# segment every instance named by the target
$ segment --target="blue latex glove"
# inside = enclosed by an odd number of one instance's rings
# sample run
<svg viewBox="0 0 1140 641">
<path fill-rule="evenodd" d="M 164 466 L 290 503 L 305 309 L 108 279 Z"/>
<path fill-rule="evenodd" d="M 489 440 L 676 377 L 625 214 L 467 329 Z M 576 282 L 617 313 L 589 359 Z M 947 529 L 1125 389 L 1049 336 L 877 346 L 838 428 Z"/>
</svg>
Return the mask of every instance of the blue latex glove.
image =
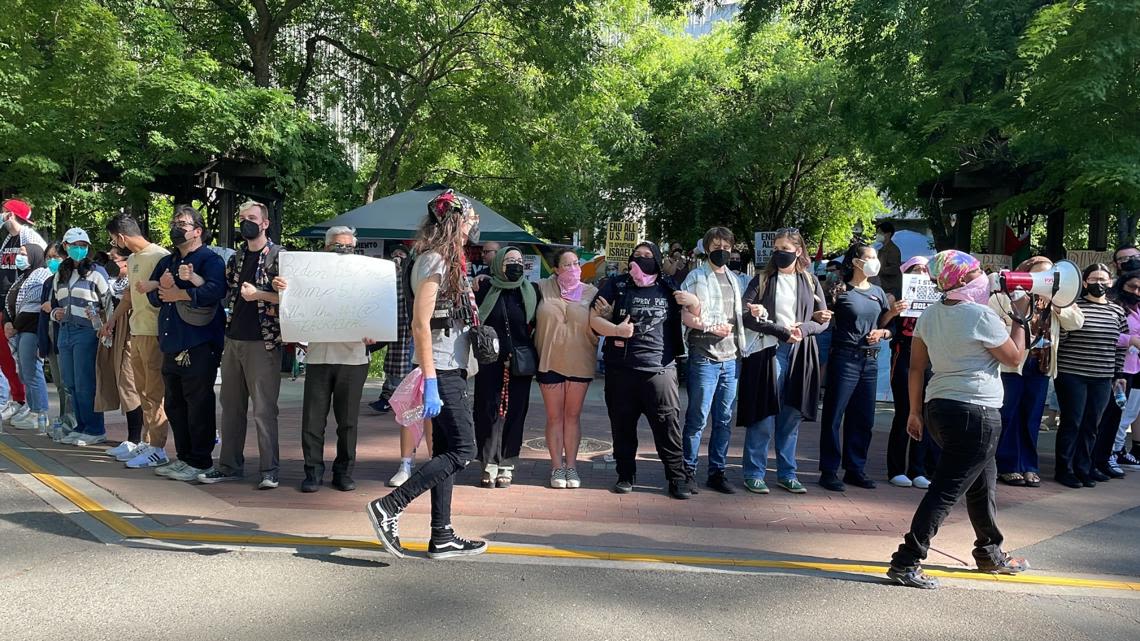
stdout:
<svg viewBox="0 0 1140 641">
<path fill-rule="evenodd" d="M 443 404 L 438 392 L 438 382 L 436 378 L 425 378 L 424 383 L 423 398 L 424 406 L 423 419 L 429 419 L 434 418 L 440 414 Z"/>
</svg>

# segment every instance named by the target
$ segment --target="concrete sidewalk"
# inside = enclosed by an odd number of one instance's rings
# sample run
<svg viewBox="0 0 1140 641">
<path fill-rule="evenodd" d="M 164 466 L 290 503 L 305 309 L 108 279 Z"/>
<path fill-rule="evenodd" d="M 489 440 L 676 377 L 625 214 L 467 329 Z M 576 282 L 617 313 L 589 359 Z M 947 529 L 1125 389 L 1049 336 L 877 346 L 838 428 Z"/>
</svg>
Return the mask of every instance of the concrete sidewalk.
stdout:
<svg viewBox="0 0 1140 641">
<path fill-rule="evenodd" d="M 600 379 L 591 386 L 583 418 L 583 431 L 592 452 L 583 456 L 581 490 L 548 489 L 549 465 L 543 442 L 543 405 L 535 385 L 522 459 L 510 489 L 478 489 L 479 470 L 474 464 L 458 476 L 453 512 L 455 526 L 462 534 L 502 544 L 523 544 L 572 549 L 724 554 L 745 557 L 809 558 L 884 563 L 898 544 L 923 491 L 889 486 L 885 478 L 886 435 L 892 415 L 890 406 L 881 404 L 867 472 L 881 482 L 877 490 L 850 489 L 843 493 L 830 493 L 817 486 L 818 424 L 804 424 L 799 439 L 799 474 L 809 493 L 795 496 L 773 487 L 772 495 L 752 495 L 740 487 L 737 495 L 725 496 L 706 490 L 687 502 L 666 497 L 663 471 L 655 456 L 647 425 L 642 432 L 636 491 L 623 497 L 608 492 L 616 474 L 605 458 L 610 441 Z M 355 492 L 341 493 L 326 486 L 316 494 L 301 494 L 300 413 L 302 382 L 285 380 L 281 392 L 281 488 L 261 492 L 254 487 L 259 477 L 255 437 L 247 438 L 245 481 L 206 486 L 165 480 L 149 470 L 129 470 L 103 453 L 126 434 L 122 414 L 108 413 L 109 444 L 83 449 L 56 444 L 44 437 L 10 430 L 6 442 L 27 446 L 64 470 L 87 480 L 165 527 L 206 532 L 256 532 L 372 540 L 373 532 L 362 510 L 367 501 L 390 491 L 383 485 L 398 465 L 398 428 L 390 415 L 378 416 L 362 405 Z M 999 486 L 999 516 L 1009 550 L 1035 545 L 1140 505 L 1140 473 L 1090 489 L 1070 490 L 1047 480 L 1040 489 Z M 963 506 L 957 507 L 939 534 L 930 563 L 951 566 L 969 566 L 973 535 Z M 429 504 L 426 497 L 411 504 L 400 532 L 406 540 L 427 539 Z M 744 430 L 735 428 L 730 450 L 730 478 L 741 483 L 739 463 Z M 1051 477 L 1053 433 L 1042 433 L 1043 477 Z M 330 417 L 326 454 L 331 462 L 336 431 Z M 1081 567 L 1068 567 L 1054 555 L 1052 571 L 1080 573 Z M 363 403 L 375 399 L 379 386 L 370 383 Z"/>
</svg>

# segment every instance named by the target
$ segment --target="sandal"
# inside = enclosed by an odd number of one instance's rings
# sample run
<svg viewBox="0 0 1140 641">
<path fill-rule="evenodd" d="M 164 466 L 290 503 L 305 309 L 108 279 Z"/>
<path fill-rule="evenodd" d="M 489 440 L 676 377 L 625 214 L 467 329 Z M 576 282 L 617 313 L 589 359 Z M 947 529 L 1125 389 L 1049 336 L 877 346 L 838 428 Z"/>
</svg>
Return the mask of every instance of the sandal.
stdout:
<svg viewBox="0 0 1140 641">
<path fill-rule="evenodd" d="M 491 488 L 495 487 L 495 481 L 490 473 L 484 472 L 482 475 L 480 482 L 480 487 L 485 488 Z"/>
<path fill-rule="evenodd" d="M 510 476 L 499 476 L 495 481 L 495 487 L 500 488 L 509 488 L 512 480 Z"/>
<path fill-rule="evenodd" d="M 1026 487 L 1039 487 L 1041 483 L 1041 479 L 1039 475 L 1035 472 L 1028 472 L 1023 475 Z"/>
<path fill-rule="evenodd" d="M 1016 486 L 1023 486 L 1027 483 L 1025 477 L 1019 473 L 1007 473 L 999 475 L 999 480 L 1007 485 Z"/>
</svg>

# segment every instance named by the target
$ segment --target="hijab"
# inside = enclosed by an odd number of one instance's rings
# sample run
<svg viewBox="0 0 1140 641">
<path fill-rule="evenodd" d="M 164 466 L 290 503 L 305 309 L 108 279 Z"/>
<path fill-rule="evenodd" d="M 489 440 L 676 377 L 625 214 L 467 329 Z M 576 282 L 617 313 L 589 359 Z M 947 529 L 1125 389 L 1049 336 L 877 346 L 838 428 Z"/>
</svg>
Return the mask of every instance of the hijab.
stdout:
<svg viewBox="0 0 1140 641">
<path fill-rule="evenodd" d="M 492 260 L 491 271 L 491 289 L 479 308 L 479 314 L 481 321 L 487 319 L 496 305 L 503 290 L 519 290 L 522 296 L 527 322 L 531 322 L 534 318 L 537 305 L 537 296 L 534 288 L 525 277 L 515 281 L 507 280 L 505 273 L 505 261 L 507 253 L 514 251 L 521 252 L 517 247 L 508 246 L 500 249 Z"/>
</svg>

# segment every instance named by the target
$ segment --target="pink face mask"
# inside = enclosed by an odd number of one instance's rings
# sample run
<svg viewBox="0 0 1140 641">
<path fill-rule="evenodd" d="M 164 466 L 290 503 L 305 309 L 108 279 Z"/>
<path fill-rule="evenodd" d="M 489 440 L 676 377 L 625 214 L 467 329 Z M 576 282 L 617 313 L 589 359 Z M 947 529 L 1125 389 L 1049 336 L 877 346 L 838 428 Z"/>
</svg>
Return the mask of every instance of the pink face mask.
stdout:
<svg viewBox="0 0 1140 641">
<path fill-rule="evenodd" d="M 635 262 L 631 262 L 629 272 L 636 285 L 640 287 L 647 287 L 653 284 L 658 276 L 645 274 L 639 266 Z"/>
<path fill-rule="evenodd" d="M 964 285 L 947 293 L 946 299 L 972 302 L 983 305 L 988 304 L 990 293 L 990 279 L 986 274 L 981 274 Z"/>
<path fill-rule="evenodd" d="M 562 298 L 568 301 L 575 302 L 579 302 L 582 295 L 583 287 L 580 278 L 582 269 L 578 266 L 573 266 L 565 269 L 557 274 L 556 278 L 559 285 Z"/>
</svg>

